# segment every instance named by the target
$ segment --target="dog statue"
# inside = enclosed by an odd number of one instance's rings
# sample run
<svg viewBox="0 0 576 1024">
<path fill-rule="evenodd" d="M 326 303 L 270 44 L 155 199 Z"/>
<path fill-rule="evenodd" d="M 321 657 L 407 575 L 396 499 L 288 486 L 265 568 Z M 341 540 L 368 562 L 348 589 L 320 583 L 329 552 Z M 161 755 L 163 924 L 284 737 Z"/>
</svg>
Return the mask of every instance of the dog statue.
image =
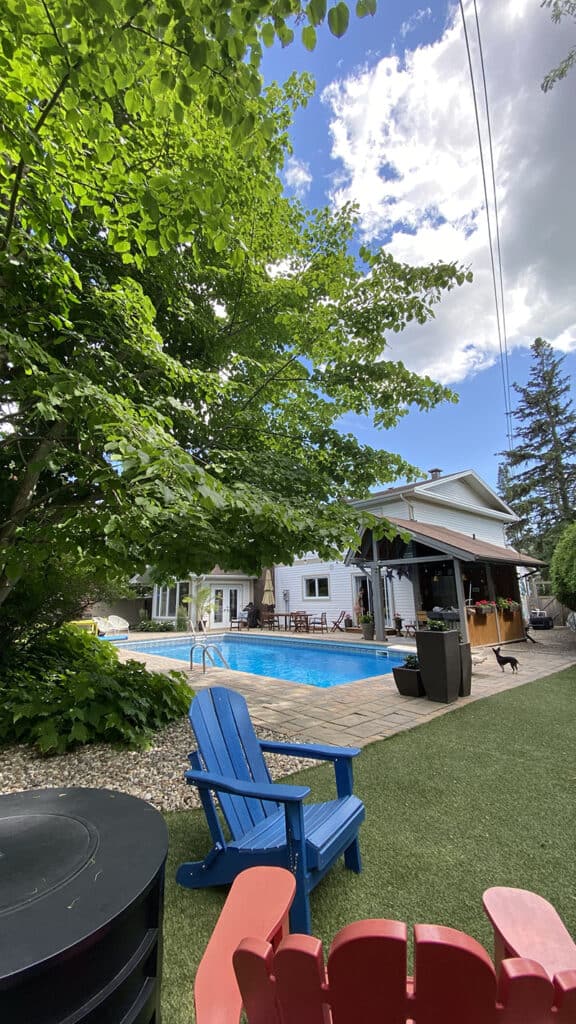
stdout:
<svg viewBox="0 0 576 1024">
<path fill-rule="evenodd" d="M 517 672 L 518 670 L 519 663 L 517 658 L 513 656 L 502 656 L 500 653 L 501 647 L 493 648 L 492 649 L 496 657 L 496 659 L 502 670 L 503 673 L 506 665 L 510 664 L 513 673 Z"/>
</svg>

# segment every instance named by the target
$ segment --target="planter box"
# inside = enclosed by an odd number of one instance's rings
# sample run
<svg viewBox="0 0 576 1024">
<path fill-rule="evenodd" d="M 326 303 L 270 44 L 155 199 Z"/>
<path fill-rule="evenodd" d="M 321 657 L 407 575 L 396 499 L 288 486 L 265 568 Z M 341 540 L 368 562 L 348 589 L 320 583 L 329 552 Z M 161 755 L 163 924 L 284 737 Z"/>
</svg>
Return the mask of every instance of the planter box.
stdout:
<svg viewBox="0 0 576 1024">
<path fill-rule="evenodd" d="M 403 667 L 393 667 L 393 674 L 398 691 L 402 695 L 413 697 L 425 696 L 425 690 L 422 681 L 420 670 Z"/>
<path fill-rule="evenodd" d="M 428 699 L 437 702 L 450 703 L 456 700 L 460 690 L 460 664 L 459 635 L 457 629 L 443 632 L 422 630 L 416 633 L 417 650 L 422 680 Z"/>
<path fill-rule="evenodd" d="M 495 610 L 495 607 L 491 605 L 486 605 L 484 606 L 475 606 L 476 614 L 486 615 L 487 614 L 493 614 Z"/>
<path fill-rule="evenodd" d="M 360 626 L 364 640 L 373 640 L 374 638 L 375 627 L 373 622 L 369 623 L 361 623 Z"/>
</svg>

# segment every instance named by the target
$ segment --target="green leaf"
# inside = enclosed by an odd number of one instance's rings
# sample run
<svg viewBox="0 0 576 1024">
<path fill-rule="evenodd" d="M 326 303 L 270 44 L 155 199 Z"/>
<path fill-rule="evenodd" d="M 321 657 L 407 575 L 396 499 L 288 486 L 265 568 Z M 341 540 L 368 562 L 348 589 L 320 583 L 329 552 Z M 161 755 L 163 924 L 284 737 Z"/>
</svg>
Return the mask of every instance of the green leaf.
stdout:
<svg viewBox="0 0 576 1024">
<path fill-rule="evenodd" d="M 302 29 L 302 41 L 306 49 L 311 52 L 315 49 L 317 38 L 315 28 L 312 26 L 307 26 Z"/>
<path fill-rule="evenodd" d="M 143 207 L 150 216 L 152 220 L 157 221 L 160 216 L 160 212 L 157 200 L 153 193 L 149 190 L 146 190 L 143 196 L 142 201 Z"/>
<path fill-rule="evenodd" d="M 328 15 L 328 22 L 331 33 L 338 38 L 342 37 L 345 33 L 348 27 L 349 21 L 349 11 L 346 3 L 340 2 L 329 10 Z"/>
<path fill-rule="evenodd" d="M 167 87 L 163 80 L 160 76 L 155 76 L 152 80 L 150 84 L 150 91 L 153 96 L 159 96 L 163 94 Z"/>
<path fill-rule="evenodd" d="M 202 40 L 198 41 L 195 41 L 187 48 L 190 61 L 193 68 L 200 71 L 207 63 L 208 49 L 207 43 Z"/>
<path fill-rule="evenodd" d="M 184 106 L 188 106 L 191 104 L 193 97 L 193 90 L 185 80 L 181 80 L 178 84 L 177 89 L 177 94 Z"/>
<path fill-rule="evenodd" d="M 308 15 L 312 25 L 316 26 L 322 23 L 326 16 L 327 4 L 327 0 L 310 0 L 307 10 Z"/>
<path fill-rule="evenodd" d="M 226 248 L 228 241 L 227 235 L 222 232 L 218 232 L 213 239 L 213 246 L 216 252 L 222 252 Z"/>
<path fill-rule="evenodd" d="M 282 48 L 286 47 L 292 43 L 294 39 L 294 34 L 293 30 L 286 25 L 282 24 L 277 31 L 278 36 L 281 42 Z"/>
<path fill-rule="evenodd" d="M 128 89 L 124 96 L 124 102 L 127 112 L 131 114 L 136 113 L 140 105 L 140 99 L 135 89 Z"/>
<path fill-rule="evenodd" d="M 269 48 L 273 45 L 275 37 L 275 32 L 273 24 L 270 22 L 266 22 L 262 28 L 261 35 L 265 46 Z"/>
</svg>

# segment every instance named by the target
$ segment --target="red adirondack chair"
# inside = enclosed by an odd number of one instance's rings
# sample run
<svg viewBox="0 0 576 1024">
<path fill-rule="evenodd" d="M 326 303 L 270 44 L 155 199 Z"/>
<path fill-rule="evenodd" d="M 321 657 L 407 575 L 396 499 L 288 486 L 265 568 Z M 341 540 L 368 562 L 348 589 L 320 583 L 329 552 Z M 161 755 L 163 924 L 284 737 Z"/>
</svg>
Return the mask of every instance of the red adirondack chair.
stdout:
<svg viewBox="0 0 576 1024">
<path fill-rule="evenodd" d="M 501 961 L 499 978 L 488 954 L 478 942 L 461 932 L 441 926 L 416 925 L 414 929 L 415 972 L 413 980 L 406 975 L 407 927 L 401 922 L 379 919 L 356 922 L 341 930 L 332 944 L 326 966 L 321 941 L 307 935 L 288 935 L 275 947 L 263 934 L 271 928 L 278 939 L 272 920 L 285 921 L 291 897 L 287 885 L 292 876 L 283 869 L 257 867 L 240 874 L 233 885 L 234 899 L 225 905 L 214 933 L 221 932 L 217 944 L 212 938 L 198 974 L 203 973 L 204 1003 L 200 1007 L 196 982 L 197 1024 L 237 1024 L 241 1001 L 249 1024 L 576 1024 L 576 970 L 561 970 L 551 979 L 544 968 L 533 959 L 514 958 Z M 250 903 L 243 898 L 244 886 L 248 900 L 258 891 L 270 917 L 258 935 L 244 938 L 235 949 L 238 935 L 250 928 Z M 235 947 L 232 957 L 239 991 L 231 987 L 229 956 Z M 243 924 L 239 907 L 246 908 Z M 222 974 L 228 979 L 225 987 L 221 983 Z"/>
</svg>

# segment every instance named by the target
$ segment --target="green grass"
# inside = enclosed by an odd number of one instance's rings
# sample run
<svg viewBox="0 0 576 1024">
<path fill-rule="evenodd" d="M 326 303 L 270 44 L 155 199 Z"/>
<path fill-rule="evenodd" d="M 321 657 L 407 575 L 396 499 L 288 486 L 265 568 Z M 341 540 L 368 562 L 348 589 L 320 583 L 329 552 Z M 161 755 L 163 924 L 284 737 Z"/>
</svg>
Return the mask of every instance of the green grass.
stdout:
<svg viewBox="0 0 576 1024">
<path fill-rule="evenodd" d="M 536 891 L 554 903 L 572 934 L 576 934 L 576 890 L 574 886 L 574 840 L 576 833 L 576 667 L 474 704 L 422 726 L 365 748 L 355 763 L 355 790 L 366 803 L 367 817 L 360 834 L 364 870 L 358 877 L 338 864 L 310 897 L 314 933 L 328 946 L 338 928 L 361 917 L 384 917 L 449 925 L 469 933 L 491 950 L 491 932 L 481 906 L 482 891 L 492 885 L 511 885 Z M 192 993 L 195 970 L 225 897 L 224 890 L 189 891 L 177 887 L 172 879 L 181 860 L 200 859 L 211 846 L 202 811 L 167 814 L 171 837 L 166 893 L 163 999 L 165 1024 L 189 1024 L 194 1019 Z M 311 785 L 314 800 L 333 797 L 333 770 L 323 766 L 290 777 L 290 781 Z"/>
</svg>

